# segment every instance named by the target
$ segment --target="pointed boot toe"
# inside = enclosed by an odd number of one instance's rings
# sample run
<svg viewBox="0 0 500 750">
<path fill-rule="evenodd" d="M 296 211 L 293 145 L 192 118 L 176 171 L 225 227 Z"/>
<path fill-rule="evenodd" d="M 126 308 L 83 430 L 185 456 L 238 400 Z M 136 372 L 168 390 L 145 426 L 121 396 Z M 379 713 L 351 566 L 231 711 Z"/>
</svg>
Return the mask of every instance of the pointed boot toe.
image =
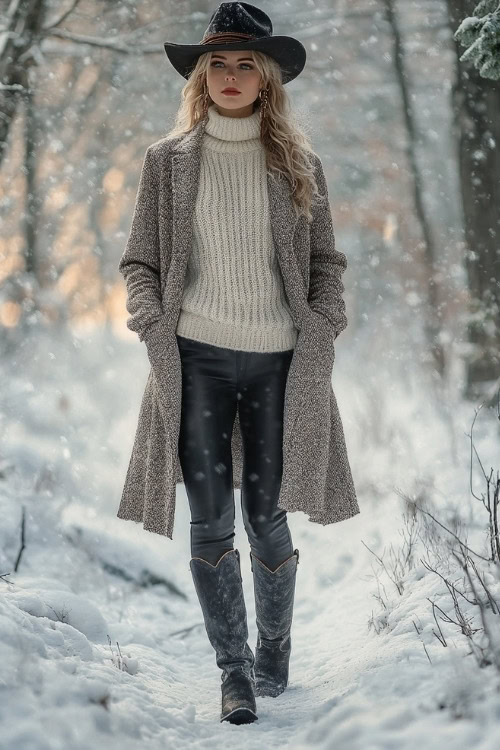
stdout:
<svg viewBox="0 0 500 750">
<path fill-rule="evenodd" d="M 247 673 L 242 670 L 236 669 L 228 673 L 224 673 L 221 687 L 222 699 L 222 708 L 220 721 L 228 721 L 235 724 L 251 723 L 258 719 L 256 707 L 255 694 L 255 683 L 252 677 Z"/>
</svg>

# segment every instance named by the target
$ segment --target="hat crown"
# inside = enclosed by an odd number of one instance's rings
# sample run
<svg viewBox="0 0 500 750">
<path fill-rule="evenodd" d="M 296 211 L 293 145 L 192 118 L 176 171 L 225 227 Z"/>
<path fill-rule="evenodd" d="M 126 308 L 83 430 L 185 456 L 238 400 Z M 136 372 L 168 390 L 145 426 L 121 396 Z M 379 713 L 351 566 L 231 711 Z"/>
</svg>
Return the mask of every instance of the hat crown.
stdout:
<svg viewBox="0 0 500 750">
<path fill-rule="evenodd" d="M 203 36 L 203 39 L 213 34 L 229 32 L 245 34 L 257 38 L 272 36 L 273 28 L 270 17 L 263 11 L 255 6 L 242 2 L 224 2 L 219 5 L 210 18 L 209 24 Z"/>
</svg>

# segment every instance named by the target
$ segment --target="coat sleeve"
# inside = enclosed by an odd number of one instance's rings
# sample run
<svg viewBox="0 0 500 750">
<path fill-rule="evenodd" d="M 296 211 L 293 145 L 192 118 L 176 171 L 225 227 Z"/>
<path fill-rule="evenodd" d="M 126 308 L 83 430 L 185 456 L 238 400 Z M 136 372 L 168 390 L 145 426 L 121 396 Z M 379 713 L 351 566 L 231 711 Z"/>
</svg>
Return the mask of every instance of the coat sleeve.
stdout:
<svg viewBox="0 0 500 750">
<path fill-rule="evenodd" d="M 159 179 L 154 156 L 149 145 L 146 151 L 140 176 L 130 232 L 125 249 L 119 262 L 118 268 L 125 280 L 127 289 L 126 309 L 131 314 L 127 321 L 127 327 L 138 334 L 140 341 L 144 340 L 150 327 L 163 317 L 160 281 L 160 255 L 158 217 Z"/>
<path fill-rule="evenodd" d="M 308 302 L 311 309 L 326 318 L 333 328 L 336 336 L 347 327 L 348 321 L 345 312 L 345 303 L 342 296 L 344 289 L 341 277 L 347 266 L 347 260 L 346 255 L 335 248 L 335 238 L 326 179 L 320 158 L 316 154 L 315 176 L 320 196 L 315 197 L 312 208 L 313 219 L 310 228 L 310 278 L 308 298 Z"/>
</svg>

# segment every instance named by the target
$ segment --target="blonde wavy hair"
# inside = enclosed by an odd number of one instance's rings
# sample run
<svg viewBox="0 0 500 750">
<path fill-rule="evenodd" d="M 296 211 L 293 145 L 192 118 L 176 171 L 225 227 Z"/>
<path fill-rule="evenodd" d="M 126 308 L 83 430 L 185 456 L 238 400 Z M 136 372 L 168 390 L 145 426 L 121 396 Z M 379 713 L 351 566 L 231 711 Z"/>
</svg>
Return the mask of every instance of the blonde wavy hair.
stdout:
<svg viewBox="0 0 500 750">
<path fill-rule="evenodd" d="M 266 163 L 269 174 L 282 173 L 290 183 L 293 203 L 297 217 L 303 214 L 308 222 L 312 221 L 311 207 L 316 196 L 320 196 L 314 174 L 314 164 L 310 156 L 315 155 L 310 140 L 293 115 L 288 95 L 281 80 L 281 70 L 276 60 L 254 49 L 252 53 L 255 64 L 261 76 L 261 87 L 267 90 L 267 110 L 265 120 L 261 125 L 261 139 L 266 151 Z M 207 71 L 211 61 L 212 51 L 199 56 L 198 60 L 181 92 L 181 104 L 176 114 L 173 128 L 165 134 L 165 138 L 172 139 L 187 133 L 204 117 L 204 97 L 207 90 L 206 81 Z M 254 102 L 254 113 L 260 106 L 260 96 Z M 214 102 L 207 93 L 209 106 Z"/>
</svg>

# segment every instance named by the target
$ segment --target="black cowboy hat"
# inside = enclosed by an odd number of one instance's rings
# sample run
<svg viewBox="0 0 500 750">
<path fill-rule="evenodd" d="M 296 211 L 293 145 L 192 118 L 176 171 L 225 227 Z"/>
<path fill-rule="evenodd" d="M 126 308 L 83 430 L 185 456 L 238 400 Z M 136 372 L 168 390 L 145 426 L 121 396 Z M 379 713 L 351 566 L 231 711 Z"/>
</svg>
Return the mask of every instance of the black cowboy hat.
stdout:
<svg viewBox="0 0 500 750">
<path fill-rule="evenodd" d="M 273 28 L 271 20 L 267 14 L 255 6 L 242 2 L 224 2 L 219 5 L 210 18 L 209 24 L 199 44 L 180 44 L 169 42 L 164 43 L 165 52 L 172 65 L 184 78 L 188 78 L 200 55 L 208 51 L 239 50 L 258 50 L 272 57 L 282 68 L 282 84 L 287 83 L 297 77 L 303 69 L 306 61 L 306 50 L 299 40 L 288 36 L 272 36 Z"/>
</svg>

